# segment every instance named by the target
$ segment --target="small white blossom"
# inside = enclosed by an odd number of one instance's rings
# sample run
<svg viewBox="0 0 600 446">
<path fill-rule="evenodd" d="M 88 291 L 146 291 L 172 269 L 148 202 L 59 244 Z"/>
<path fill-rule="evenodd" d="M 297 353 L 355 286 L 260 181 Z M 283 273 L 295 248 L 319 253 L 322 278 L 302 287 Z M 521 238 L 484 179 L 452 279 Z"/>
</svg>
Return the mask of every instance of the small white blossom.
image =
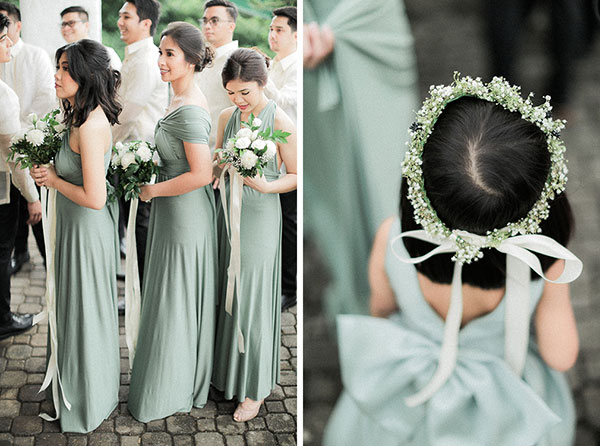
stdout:
<svg viewBox="0 0 600 446">
<path fill-rule="evenodd" d="M 235 146 L 235 142 L 233 138 L 231 138 L 227 141 L 225 149 L 228 151 L 232 151 Z"/>
<path fill-rule="evenodd" d="M 258 158 L 252 151 L 246 150 L 242 153 L 240 160 L 243 167 L 247 169 L 252 169 L 255 165 Z"/>
<path fill-rule="evenodd" d="M 38 146 L 42 144 L 44 140 L 44 134 L 41 130 L 35 129 L 33 129 L 26 133 L 26 138 L 28 142 L 35 146 Z"/>
<path fill-rule="evenodd" d="M 24 134 L 20 132 L 20 133 L 15 134 L 11 139 L 10 141 L 11 145 L 13 145 L 17 143 L 23 139 L 24 138 Z"/>
<path fill-rule="evenodd" d="M 53 127 L 56 132 L 60 134 L 66 129 L 66 126 L 64 124 L 60 123 Z"/>
<path fill-rule="evenodd" d="M 235 147 L 242 149 L 248 148 L 250 146 L 251 142 L 250 138 L 248 137 L 239 137 L 235 143 Z"/>
<path fill-rule="evenodd" d="M 36 113 L 30 113 L 27 117 L 29 121 L 33 124 L 35 124 L 37 120 L 38 122 L 38 117 Z"/>
<path fill-rule="evenodd" d="M 267 149 L 264 156 L 265 156 L 267 160 L 269 160 L 273 159 L 277 152 L 276 145 L 274 142 L 269 140 L 270 141 L 266 141 L 266 145 Z"/>
<path fill-rule="evenodd" d="M 145 144 L 140 144 L 140 145 L 137 150 L 137 154 L 140 156 L 141 160 L 145 162 L 151 160 L 152 158 L 152 152 L 148 145 L 144 143 Z"/>
<path fill-rule="evenodd" d="M 262 124 L 262 120 L 258 118 L 254 118 L 252 125 L 255 126 L 260 126 Z"/>
<path fill-rule="evenodd" d="M 35 123 L 35 128 L 39 130 L 44 131 L 48 128 L 48 124 L 45 121 L 39 120 Z"/>
<path fill-rule="evenodd" d="M 121 165 L 124 169 L 128 169 L 127 168 L 130 164 L 135 163 L 135 157 L 134 153 L 130 152 L 125 152 L 121 157 Z"/>
<path fill-rule="evenodd" d="M 251 147 L 257 150 L 261 150 L 265 147 L 266 143 L 267 142 L 261 139 L 257 139 L 252 143 Z"/>
<path fill-rule="evenodd" d="M 248 128 L 244 127 L 245 128 L 241 128 L 236 134 L 237 137 L 240 138 L 245 138 L 243 137 L 250 139 L 252 136 L 252 130 Z"/>
</svg>

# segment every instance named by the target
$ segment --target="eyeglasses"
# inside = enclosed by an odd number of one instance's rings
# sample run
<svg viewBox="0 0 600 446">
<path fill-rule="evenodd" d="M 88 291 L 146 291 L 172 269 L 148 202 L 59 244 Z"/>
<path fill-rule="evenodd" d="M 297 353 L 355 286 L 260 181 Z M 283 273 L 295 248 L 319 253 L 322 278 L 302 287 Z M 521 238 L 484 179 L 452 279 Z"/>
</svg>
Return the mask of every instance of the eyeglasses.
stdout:
<svg viewBox="0 0 600 446">
<path fill-rule="evenodd" d="M 206 26 L 209 24 L 213 27 L 215 27 L 219 25 L 219 23 L 233 22 L 230 20 L 222 20 L 217 17 L 212 17 L 209 19 L 203 17 L 200 22 L 201 27 L 202 26 Z"/>
<path fill-rule="evenodd" d="M 71 28 L 77 23 L 81 23 L 84 21 L 80 20 L 71 20 L 73 21 L 63 22 L 60 24 L 61 28 L 65 28 L 67 27 Z"/>
</svg>

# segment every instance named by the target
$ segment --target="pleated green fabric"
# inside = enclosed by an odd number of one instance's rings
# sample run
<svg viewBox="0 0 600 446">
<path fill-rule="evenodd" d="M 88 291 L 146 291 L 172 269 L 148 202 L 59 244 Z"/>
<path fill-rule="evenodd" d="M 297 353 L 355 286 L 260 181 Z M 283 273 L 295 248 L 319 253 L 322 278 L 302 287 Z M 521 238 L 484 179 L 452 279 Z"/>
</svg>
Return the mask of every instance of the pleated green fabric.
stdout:
<svg viewBox="0 0 600 446">
<path fill-rule="evenodd" d="M 223 209 L 219 206 L 218 214 L 220 241 L 220 287 L 213 384 L 225 393 L 227 399 L 237 398 L 241 402 L 247 397 L 258 401 L 269 395 L 279 379 L 281 264 L 281 212 L 278 194 L 264 194 L 244 185 L 243 190 L 241 224 L 241 277 L 239 289 L 235 291 L 232 317 L 225 310 L 225 299 L 227 280 L 227 267 L 229 263 L 230 247 L 225 225 Z M 261 129 L 273 128 L 276 105 L 271 100 L 258 116 L 262 120 Z M 233 137 L 240 127 L 240 110 L 236 108 L 226 126 L 223 140 Z M 270 181 L 280 178 L 276 158 L 264 170 L 265 177 Z M 245 353 L 238 352 L 237 325 L 238 320 L 244 337 Z M 226 198 L 229 203 L 229 188 L 227 183 Z M 235 300 L 239 301 L 239 314 L 236 305 Z"/>
<path fill-rule="evenodd" d="M 340 313 L 367 313 L 369 292 L 367 276 L 368 255 L 376 229 L 385 218 L 398 213 L 401 166 L 410 124 L 418 107 L 418 93 L 416 63 L 411 32 L 401 0 L 384 0 L 376 2 L 360 0 L 306 0 L 304 4 L 305 20 L 329 25 L 335 34 L 335 49 L 331 56 L 316 69 L 304 71 L 304 229 L 307 236 L 315 241 L 330 271 L 331 281 L 324 300 L 330 316 Z"/>
<path fill-rule="evenodd" d="M 80 206 L 58 192 L 56 200 L 56 237 L 55 260 L 57 330 L 58 349 L 57 353 L 58 365 L 65 394 L 72 407 L 68 411 L 60 399 L 60 425 L 64 432 L 90 432 L 100 425 L 118 405 L 120 370 L 119 339 L 116 275 L 119 257 L 117 228 L 118 212 L 117 203 L 108 203 L 100 211 Z M 55 161 L 56 173 L 68 182 L 81 186 L 83 181 L 80 155 L 72 151 L 69 145 L 69 133 L 67 132 Z M 104 157 L 104 167 L 106 172 L 110 158 L 110 149 Z"/>
<path fill-rule="evenodd" d="M 141 309 L 140 329 L 131 377 L 128 409 L 136 419 L 145 422 L 166 417 L 176 412 L 189 412 L 192 407 L 203 407 L 207 400 L 213 361 L 217 281 L 217 239 L 215 201 L 212 186 L 208 185 L 179 196 L 153 198 L 149 224 Z M 209 113 L 198 105 L 181 106 L 158 122 L 155 133 L 155 140 L 161 160 L 161 169 L 158 181 L 165 181 L 190 170 L 182 141 L 207 144 L 210 127 Z"/>
</svg>

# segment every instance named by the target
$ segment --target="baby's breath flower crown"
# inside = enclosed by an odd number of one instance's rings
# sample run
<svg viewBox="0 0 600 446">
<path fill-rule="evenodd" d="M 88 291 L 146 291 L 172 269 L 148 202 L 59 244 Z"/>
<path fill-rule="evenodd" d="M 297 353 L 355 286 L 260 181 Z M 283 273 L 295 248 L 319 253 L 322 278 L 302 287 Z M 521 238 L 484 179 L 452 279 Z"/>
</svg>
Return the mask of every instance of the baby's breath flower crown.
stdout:
<svg viewBox="0 0 600 446">
<path fill-rule="evenodd" d="M 488 83 L 482 82 L 480 78 L 460 77 L 460 73 L 454 72 L 454 83 L 448 86 L 430 86 L 430 97 L 425 100 L 409 130 L 410 138 L 405 159 L 402 164 L 403 172 L 408 184 L 408 197 L 413 205 L 415 221 L 429 234 L 441 240 L 453 240 L 458 250 L 452 259 L 461 263 L 469 263 L 483 257 L 482 248 L 499 246 L 501 242 L 512 236 L 537 233 L 541 232 L 540 223 L 549 216 L 549 202 L 565 189 L 568 172 L 564 155 L 565 147 L 560 138 L 560 133 L 567 121 L 551 118 L 550 96 L 544 96 L 545 102 L 537 107 L 532 104 L 533 93 L 524 100 L 520 94 L 520 87 L 511 85 L 501 77 L 495 77 Z M 471 96 L 495 103 L 512 112 L 519 112 L 523 119 L 536 125 L 545 133 L 551 160 L 550 172 L 540 196 L 526 216 L 518 221 L 509 223 L 505 227 L 487 232 L 485 236 L 477 236 L 457 229 L 451 230 L 439 219 L 426 194 L 422 169 L 422 157 L 424 145 L 431 134 L 435 123 L 447 104 L 463 96 Z"/>
</svg>

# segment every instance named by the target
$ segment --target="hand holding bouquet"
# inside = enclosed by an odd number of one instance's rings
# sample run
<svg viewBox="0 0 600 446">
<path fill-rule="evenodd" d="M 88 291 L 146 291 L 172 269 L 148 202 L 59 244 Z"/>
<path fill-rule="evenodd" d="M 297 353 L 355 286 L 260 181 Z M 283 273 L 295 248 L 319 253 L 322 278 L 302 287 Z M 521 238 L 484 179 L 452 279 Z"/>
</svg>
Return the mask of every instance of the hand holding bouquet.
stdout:
<svg viewBox="0 0 600 446">
<path fill-rule="evenodd" d="M 119 177 L 119 182 L 115 187 L 115 192 L 108 198 L 112 201 L 117 197 L 123 197 L 128 201 L 139 197 L 140 193 L 140 185 L 151 182 L 154 175 L 158 173 L 159 169 L 152 159 L 156 148 L 146 142 L 140 141 L 134 141 L 125 144 L 118 142 L 113 148 L 113 153 L 109 170 L 109 174 L 117 173 Z"/>
<path fill-rule="evenodd" d="M 258 131 L 262 123 L 260 119 L 251 114 L 247 122 L 241 122 L 242 126 L 235 136 L 229 139 L 224 148 L 217 149 L 215 152 L 219 153 L 221 158 L 220 164 L 229 164 L 234 167 L 242 177 L 254 177 L 258 174 L 262 175 L 263 170 L 267 163 L 275 157 L 277 150 L 276 143 L 286 143 L 290 133 L 279 130 L 272 131 L 268 128 L 262 131 Z"/>
<path fill-rule="evenodd" d="M 34 112 L 28 116 L 31 122 L 32 127 L 22 134 L 14 136 L 11 141 L 10 153 L 8 159 L 10 161 L 15 161 L 23 169 L 32 167 L 35 165 L 48 165 L 55 157 L 61 146 L 64 133 L 65 127 L 62 123 L 62 117 L 58 108 L 39 119 Z"/>
</svg>

